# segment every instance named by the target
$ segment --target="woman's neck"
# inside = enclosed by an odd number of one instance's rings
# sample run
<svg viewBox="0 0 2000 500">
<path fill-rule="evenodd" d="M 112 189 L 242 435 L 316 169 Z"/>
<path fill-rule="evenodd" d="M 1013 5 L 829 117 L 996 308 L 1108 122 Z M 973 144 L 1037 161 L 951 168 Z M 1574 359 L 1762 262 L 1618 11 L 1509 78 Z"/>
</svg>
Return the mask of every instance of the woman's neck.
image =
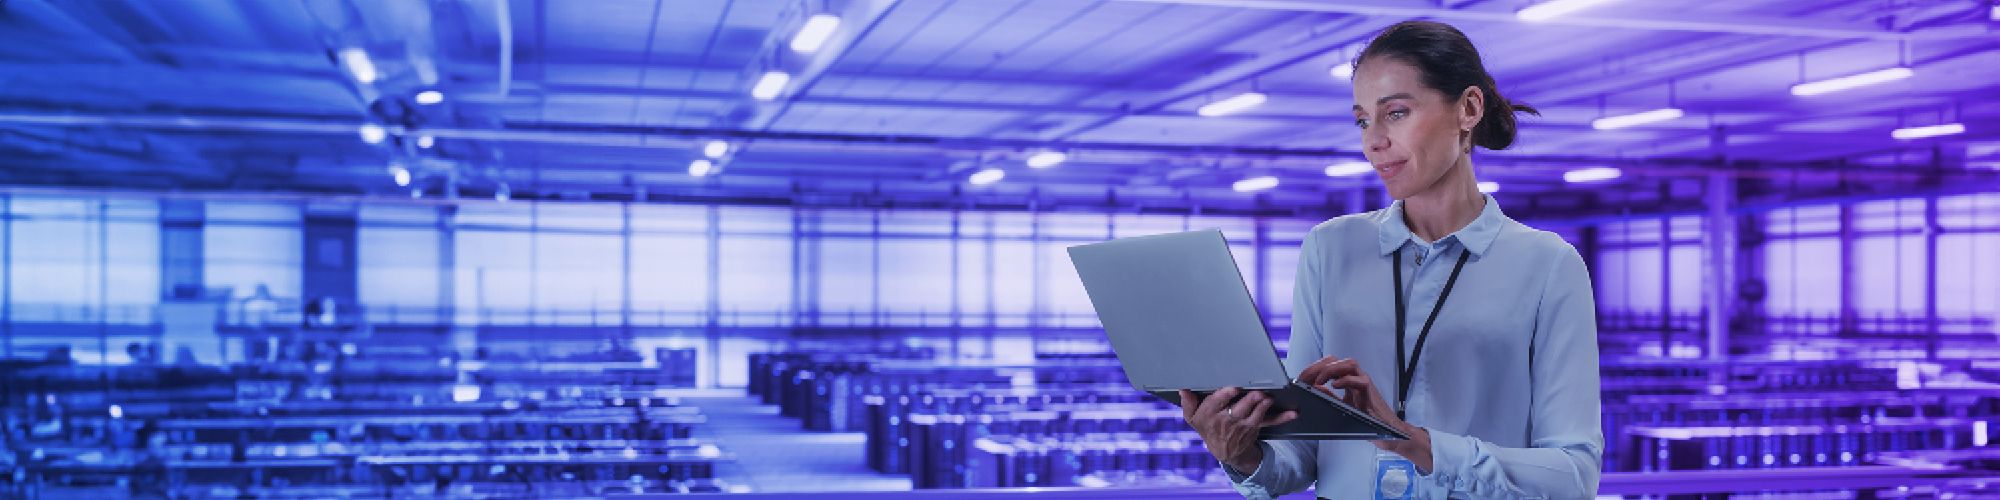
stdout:
<svg viewBox="0 0 2000 500">
<path fill-rule="evenodd" d="M 1403 215 L 1406 226 L 1417 236 L 1426 242 L 1434 242 L 1469 225 L 1484 208 L 1485 196 L 1478 191 L 1477 183 L 1473 176 L 1469 156 L 1461 156 L 1459 164 L 1429 188 L 1424 191 L 1410 195 L 1403 200 Z"/>
</svg>

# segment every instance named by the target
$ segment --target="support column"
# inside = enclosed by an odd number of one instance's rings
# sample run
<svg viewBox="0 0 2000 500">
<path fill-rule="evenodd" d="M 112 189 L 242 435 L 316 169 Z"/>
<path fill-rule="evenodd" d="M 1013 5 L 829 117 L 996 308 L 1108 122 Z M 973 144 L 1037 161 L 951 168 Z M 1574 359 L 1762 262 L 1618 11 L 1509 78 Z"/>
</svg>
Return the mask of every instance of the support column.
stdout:
<svg viewBox="0 0 2000 500">
<path fill-rule="evenodd" d="M 96 320 L 99 337 L 99 358 L 101 363 L 109 365 L 112 354 L 108 339 L 109 335 L 108 309 L 109 267 L 109 232 L 108 228 L 109 200 L 99 199 L 95 212 L 96 239 L 95 244 L 97 291 L 97 300 L 95 306 L 97 314 Z M 114 401 L 116 377 L 106 377 L 105 382 L 105 401 Z"/>
<path fill-rule="evenodd" d="M 1857 289 L 1855 283 L 1858 272 L 1855 255 L 1855 218 L 1853 204 L 1841 203 L 1838 212 L 1839 289 L 1838 334 L 1853 334 L 1857 327 L 1856 301 Z"/>
<path fill-rule="evenodd" d="M 881 266 L 882 262 L 881 253 L 881 208 L 870 209 L 871 220 L 869 241 L 871 257 L 870 278 L 871 282 L 870 313 L 870 331 L 873 336 L 872 343 L 875 349 L 883 349 L 884 334 L 881 292 L 882 277 Z"/>
<path fill-rule="evenodd" d="M 1036 201 L 1031 199 L 1029 209 L 1030 213 L 1031 291 L 1031 299 L 1028 317 L 1025 323 L 1029 338 L 1038 341 L 1031 341 L 1031 352 L 1041 353 L 1038 340 L 1044 336 L 1038 331 L 1042 325 L 1045 305 L 1044 277 L 1044 252 L 1042 246 L 1043 241 L 1041 220 L 1042 214 Z"/>
<path fill-rule="evenodd" d="M 1273 329 L 1271 303 L 1279 298 L 1269 295 L 1269 266 L 1268 262 L 1270 241 L 1268 220 L 1262 216 L 1254 216 L 1252 251 L 1254 256 L 1252 285 L 1256 291 L 1251 295 L 1262 298 L 1255 301 L 1261 323 L 1267 334 Z"/>
<path fill-rule="evenodd" d="M 711 204 L 707 207 L 706 242 L 707 246 L 706 261 L 706 273 L 707 317 L 706 328 L 707 346 L 706 353 L 710 388 L 720 387 L 720 313 L 720 235 L 720 207 Z"/>
<path fill-rule="evenodd" d="M 304 263 L 301 298 L 309 303 L 330 297 L 338 306 L 336 312 L 341 315 L 358 313 L 358 268 L 356 264 L 358 231 L 357 222 L 358 207 L 347 204 L 330 204 L 308 203 L 304 210 L 303 236 L 304 240 L 302 262 Z M 307 324 L 313 324 L 316 320 L 308 318 Z"/>
<path fill-rule="evenodd" d="M 1026 324 L 1031 333 L 1041 326 L 1044 303 L 1044 295 L 1042 279 L 1043 269 L 1041 223 L 1041 216 L 1040 212 L 1031 207 L 1030 219 L 1031 275 L 1030 287 L 1031 291 L 1029 315 Z"/>
<path fill-rule="evenodd" d="M 985 216 L 983 249 L 984 247 L 983 266 L 985 293 L 985 309 L 986 335 L 988 339 L 988 352 L 992 353 L 994 349 L 993 340 L 998 329 L 997 320 L 997 291 L 995 267 L 996 258 L 994 233 L 995 229 L 994 214 L 989 212 Z"/>
<path fill-rule="evenodd" d="M 633 225 L 632 202 L 621 203 L 621 260 L 619 276 L 620 286 L 619 321 L 621 337 L 628 341 L 632 341 L 634 337 L 632 329 L 633 305 L 632 261 L 633 247 Z M 651 356 L 642 352 L 640 356 Z"/>
<path fill-rule="evenodd" d="M 204 229 L 205 211 L 203 203 L 198 201 L 167 199 L 160 202 L 160 239 L 161 299 L 159 307 L 160 339 L 158 343 L 163 362 L 182 364 L 220 364 L 225 362 L 222 341 L 216 330 L 222 298 L 207 298 L 204 279 Z"/>
<path fill-rule="evenodd" d="M 1941 325 L 1938 306 L 1939 293 L 1938 278 L 1939 269 L 1938 265 L 1939 241 L 1942 230 L 1939 220 L 1939 199 L 1935 194 L 1925 198 L 1924 212 L 1925 290 L 1925 299 L 1926 337 L 1930 340 L 1927 346 L 1927 359 L 1936 360 L 1941 341 Z"/>
<path fill-rule="evenodd" d="M 803 233 L 805 254 L 802 258 L 803 270 L 800 274 L 805 281 L 802 286 L 803 290 L 803 301 L 794 307 L 807 313 L 805 319 L 807 326 L 817 329 L 822 325 L 822 308 L 821 291 L 823 280 L 821 266 L 822 242 L 824 235 L 823 213 L 815 207 L 807 213 L 806 229 Z"/>
<path fill-rule="evenodd" d="M 961 309 L 960 305 L 959 276 L 961 266 L 960 259 L 961 211 L 956 206 L 951 211 L 949 244 L 951 287 L 948 293 L 949 304 L 947 310 L 952 343 L 952 353 L 954 359 L 960 358 L 963 328 L 960 319 Z M 986 358 L 991 358 L 990 351 L 992 344 L 990 337 L 986 341 L 988 352 Z"/>
<path fill-rule="evenodd" d="M 161 286 L 161 298 L 166 299 L 193 299 L 201 296 L 204 288 L 203 239 L 204 207 L 201 202 L 184 200 L 164 200 L 160 202 Z"/>
<path fill-rule="evenodd" d="M 805 249 L 803 234 L 805 225 L 803 208 L 794 205 L 790 210 L 791 218 L 789 240 L 791 244 L 789 291 L 790 326 L 794 327 L 793 331 L 804 322 L 805 312 L 804 302 L 805 278 L 801 272 Z"/>
<path fill-rule="evenodd" d="M 1661 259 L 1660 292 L 1659 302 L 1661 315 L 1659 323 L 1662 354 L 1667 357 L 1672 358 L 1673 335 L 1672 322 L 1672 281 L 1674 268 L 1672 264 L 1673 234 L 1672 228 L 1673 218 L 1669 216 L 1661 216 L 1659 222 L 1658 245 Z M 1664 200 L 1670 189 L 1663 188 L 1661 194 Z"/>
<path fill-rule="evenodd" d="M 439 206 L 436 216 L 438 276 L 437 320 L 447 328 L 451 350 L 465 357 L 475 357 L 478 351 L 479 317 L 476 310 L 469 321 L 461 321 L 457 310 L 456 217 L 459 208 L 456 204 Z M 483 279 L 476 279 L 475 283 L 483 288 Z"/>
<path fill-rule="evenodd" d="M 12 223 L 13 219 L 11 195 L 0 195 L 0 359 L 13 359 L 13 319 L 11 315 L 12 295 L 12 286 L 14 269 L 11 250 L 13 246 Z"/>
<path fill-rule="evenodd" d="M 1735 180 L 1724 173 L 1711 173 L 1708 178 L 1704 240 L 1705 254 L 1704 263 L 1707 346 L 1707 357 L 1711 360 L 1725 360 L 1729 359 L 1730 329 L 1735 294 L 1734 251 L 1736 247 L 1736 222 L 1731 212 L 1735 201 Z"/>
</svg>

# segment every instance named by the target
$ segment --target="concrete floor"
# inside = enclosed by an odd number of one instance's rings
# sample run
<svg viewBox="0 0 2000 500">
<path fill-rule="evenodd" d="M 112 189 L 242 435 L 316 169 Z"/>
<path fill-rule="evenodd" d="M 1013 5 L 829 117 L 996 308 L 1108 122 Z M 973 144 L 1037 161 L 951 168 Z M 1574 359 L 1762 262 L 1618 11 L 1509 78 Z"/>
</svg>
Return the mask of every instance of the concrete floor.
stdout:
<svg viewBox="0 0 2000 500">
<path fill-rule="evenodd" d="M 859 432 L 829 433 L 804 430 L 797 419 L 781 417 L 777 406 L 766 406 L 734 389 L 731 395 L 711 394 L 683 397 L 682 402 L 700 407 L 709 422 L 696 428 L 694 437 L 715 439 L 724 450 L 736 454 L 737 462 L 719 467 L 718 477 L 735 484 L 742 484 L 757 492 L 909 491 L 912 487 L 908 475 L 879 473 L 866 467 L 865 435 Z"/>
</svg>

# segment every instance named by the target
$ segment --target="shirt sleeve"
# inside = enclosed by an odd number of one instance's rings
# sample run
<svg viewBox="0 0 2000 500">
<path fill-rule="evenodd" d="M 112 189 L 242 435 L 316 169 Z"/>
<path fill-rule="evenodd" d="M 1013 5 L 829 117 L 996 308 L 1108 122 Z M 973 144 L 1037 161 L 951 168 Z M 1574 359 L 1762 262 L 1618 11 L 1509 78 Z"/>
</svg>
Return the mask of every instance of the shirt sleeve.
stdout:
<svg viewBox="0 0 2000 500">
<path fill-rule="evenodd" d="M 1523 448 L 1500 447 L 1473 437 L 1429 430 L 1433 468 L 1425 478 L 1468 498 L 1522 498 L 1589 499 L 1596 496 L 1601 471 L 1603 443 L 1594 300 L 1587 269 L 1574 249 L 1564 245 L 1566 252 L 1544 286 L 1529 358 L 1533 399 L 1530 411 L 1530 446 Z"/>
<path fill-rule="evenodd" d="M 1324 257 L 1317 241 L 1319 231 L 1309 232 L 1302 246 L 1294 288 L 1294 304 L 1288 352 L 1284 362 L 1289 376 L 1295 377 L 1306 367 L 1323 356 L 1321 282 L 1320 270 Z M 1267 440 L 1260 443 L 1265 456 L 1257 469 L 1247 474 L 1222 466 L 1236 490 L 1247 498 L 1266 499 L 1303 490 L 1315 482 L 1317 473 L 1317 442 L 1308 440 Z"/>
</svg>

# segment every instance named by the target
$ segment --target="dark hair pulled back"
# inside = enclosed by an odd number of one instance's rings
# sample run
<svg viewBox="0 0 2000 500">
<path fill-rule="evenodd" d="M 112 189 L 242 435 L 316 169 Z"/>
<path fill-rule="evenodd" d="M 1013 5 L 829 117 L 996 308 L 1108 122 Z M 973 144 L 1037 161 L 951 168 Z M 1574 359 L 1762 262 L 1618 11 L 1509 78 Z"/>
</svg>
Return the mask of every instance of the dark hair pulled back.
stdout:
<svg viewBox="0 0 2000 500">
<path fill-rule="evenodd" d="M 1484 95 L 1484 116 L 1472 132 L 1473 144 L 1492 150 L 1505 150 L 1515 141 L 1517 133 L 1516 113 L 1540 114 L 1538 110 L 1528 105 L 1508 100 L 1497 90 L 1495 80 L 1484 68 L 1480 55 L 1468 37 L 1451 25 L 1429 21 L 1404 21 L 1386 28 L 1371 41 L 1353 63 L 1358 67 L 1360 63 L 1374 57 L 1386 57 L 1412 65 L 1421 73 L 1424 85 L 1445 95 L 1449 102 L 1456 102 L 1466 87 L 1478 87 Z"/>
</svg>

